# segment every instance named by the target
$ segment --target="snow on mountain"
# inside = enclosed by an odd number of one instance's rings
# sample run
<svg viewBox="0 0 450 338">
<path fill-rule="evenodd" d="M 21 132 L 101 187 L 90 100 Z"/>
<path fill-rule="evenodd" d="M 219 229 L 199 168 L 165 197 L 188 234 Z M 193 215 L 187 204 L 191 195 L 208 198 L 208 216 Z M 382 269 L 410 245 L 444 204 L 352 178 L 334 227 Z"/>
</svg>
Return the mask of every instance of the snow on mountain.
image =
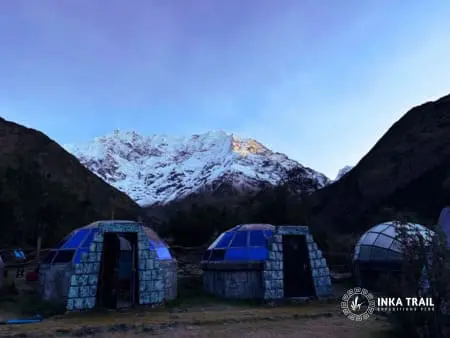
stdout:
<svg viewBox="0 0 450 338">
<path fill-rule="evenodd" d="M 348 165 L 340 169 L 334 181 L 334 182 L 339 180 L 340 179 L 352 169 L 353 169 L 354 166 L 348 166 Z"/>
<path fill-rule="evenodd" d="M 167 203 L 206 189 L 214 190 L 222 183 L 227 183 L 240 190 L 258 191 L 265 184 L 275 185 L 288 179 L 290 171 L 295 171 L 297 180 L 300 172 L 301 182 L 309 182 L 304 187 L 305 192 L 323 187 L 330 182 L 326 176 L 302 165 L 283 154 L 272 151 L 254 139 L 241 138 L 221 131 L 210 132 L 184 137 L 175 137 L 164 135 L 142 136 L 133 131 L 129 132 L 116 130 L 111 134 L 96 138 L 91 142 L 81 146 L 65 145 L 66 149 L 78 158 L 83 165 L 107 182 L 127 194 L 142 206 Z"/>
</svg>

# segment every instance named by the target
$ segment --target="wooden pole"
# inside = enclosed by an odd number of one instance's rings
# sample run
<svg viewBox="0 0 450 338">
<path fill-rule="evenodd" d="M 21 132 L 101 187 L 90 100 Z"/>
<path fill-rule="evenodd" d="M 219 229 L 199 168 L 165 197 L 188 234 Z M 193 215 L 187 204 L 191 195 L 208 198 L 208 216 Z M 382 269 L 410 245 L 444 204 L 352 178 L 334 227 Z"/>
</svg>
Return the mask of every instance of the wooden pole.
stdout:
<svg viewBox="0 0 450 338">
<path fill-rule="evenodd" d="M 42 236 L 39 234 L 37 238 L 36 253 L 36 262 L 39 266 L 40 262 L 40 256 L 42 240 Z"/>
</svg>

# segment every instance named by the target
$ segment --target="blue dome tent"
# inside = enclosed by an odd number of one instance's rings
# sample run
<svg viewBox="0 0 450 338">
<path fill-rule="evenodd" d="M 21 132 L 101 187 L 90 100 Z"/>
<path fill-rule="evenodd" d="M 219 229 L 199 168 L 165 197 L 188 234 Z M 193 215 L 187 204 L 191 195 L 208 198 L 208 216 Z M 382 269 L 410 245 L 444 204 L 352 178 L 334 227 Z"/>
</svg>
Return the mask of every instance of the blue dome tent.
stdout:
<svg viewBox="0 0 450 338">
<path fill-rule="evenodd" d="M 265 261 L 268 257 L 269 250 L 268 247 L 268 240 L 272 237 L 275 230 L 275 226 L 268 224 L 247 224 L 243 225 L 239 225 L 221 234 L 217 238 L 208 248 L 203 257 L 203 260 L 212 262 L 216 261 L 245 262 L 258 262 Z"/>
<path fill-rule="evenodd" d="M 43 299 L 56 299 L 67 298 L 67 310 L 89 309 L 100 303 L 109 307 L 119 307 L 137 304 L 152 304 L 175 298 L 177 285 L 176 278 L 177 263 L 171 254 L 168 246 L 153 230 L 140 223 L 129 221 L 112 220 L 95 222 L 73 231 L 68 235 L 56 246 L 50 250 L 42 262 L 39 270 L 42 289 Z M 116 300 L 112 301 L 104 301 L 108 298 Z M 112 293 L 107 297 L 107 292 Z"/>
<path fill-rule="evenodd" d="M 276 226 L 268 224 L 242 224 L 220 234 L 217 238 L 208 248 L 203 255 L 202 264 L 204 283 L 204 287 L 207 292 L 215 295 L 228 298 L 273 300 L 277 299 L 296 298 L 325 297 L 332 295 L 330 274 L 327 264 L 306 226 Z"/>
<path fill-rule="evenodd" d="M 48 255 L 44 258 L 43 263 L 45 264 L 60 263 L 66 263 L 71 262 L 80 264 L 82 255 L 88 253 L 90 246 L 93 242 L 94 236 L 100 232 L 99 226 L 100 222 L 96 222 L 75 230 L 68 235 L 54 248 L 50 250 Z M 147 238 L 149 250 L 155 251 L 157 257 L 161 260 L 172 260 L 173 258 L 166 243 L 160 239 L 158 235 L 151 229 L 147 227 L 143 227 L 143 230 Z M 119 236 L 119 240 L 121 240 L 121 244 L 125 246 L 129 244 L 123 240 L 123 237 Z"/>
</svg>

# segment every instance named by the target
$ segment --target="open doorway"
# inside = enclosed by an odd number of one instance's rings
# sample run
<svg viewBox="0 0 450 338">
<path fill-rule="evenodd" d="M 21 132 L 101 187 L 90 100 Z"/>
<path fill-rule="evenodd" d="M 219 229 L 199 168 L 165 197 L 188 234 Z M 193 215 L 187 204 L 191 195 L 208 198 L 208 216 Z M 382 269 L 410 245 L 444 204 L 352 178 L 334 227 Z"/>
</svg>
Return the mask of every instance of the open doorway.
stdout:
<svg viewBox="0 0 450 338">
<path fill-rule="evenodd" d="M 105 233 L 104 237 L 102 259 L 100 269 L 100 274 L 98 283 L 97 304 L 102 307 L 113 309 L 130 307 L 138 302 L 137 297 L 138 282 L 137 273 L 137 233 Z"/>
<path fill-rule="evenodd" d="M 283 262 L 284 292 L 286 298 L 306 297 L 310 297 L 315 295 L 314 287 L 309 259 L 309 253 L 305 235 L 285 235 L 283 238 Z"/>
</svg>

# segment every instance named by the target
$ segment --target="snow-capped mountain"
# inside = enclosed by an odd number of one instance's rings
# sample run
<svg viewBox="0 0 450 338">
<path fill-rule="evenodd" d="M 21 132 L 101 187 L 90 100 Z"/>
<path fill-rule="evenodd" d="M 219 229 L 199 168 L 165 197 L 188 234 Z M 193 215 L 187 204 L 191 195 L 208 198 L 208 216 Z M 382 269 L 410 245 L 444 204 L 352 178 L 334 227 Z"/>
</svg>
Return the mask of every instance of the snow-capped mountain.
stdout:
<svg viewBox="0 0 450 338">
<path fill-rule="evenodd" d="M 345 175 L 352 169 L 353 169 L 354 166 L 350 166 L 348 165 L 340 169 L 334 181 L 334 182 L 339 180 L 340 179 Z"/>
<path fill-rule="evenodd" d="M 164 135 L 142 136 L 133 131 L 127 132 L 117 130 L 108 135 L 96 138 L 91 142 L 81 146 L 65 145 L 66 149 L 78 158 L 83 165 L 113 186 L 126 193 L 138 203 L 143 206 L 162 204 L 181 199 L 195 193 L 205 190 L 213 191 L 223 184 L 228 184 L 239 191 L 259 191 L 265 184 L 276 185 L 295 176 L 297 187 L 300 184 L 304 193 L 309 193 L 330 183 L 326 176 L 302 165 L 283 154 L 272 151 L 254 139 L 239 138 L 235 135 L 219 131 L 182 137 L 173 137 Z"/>
</svg>

